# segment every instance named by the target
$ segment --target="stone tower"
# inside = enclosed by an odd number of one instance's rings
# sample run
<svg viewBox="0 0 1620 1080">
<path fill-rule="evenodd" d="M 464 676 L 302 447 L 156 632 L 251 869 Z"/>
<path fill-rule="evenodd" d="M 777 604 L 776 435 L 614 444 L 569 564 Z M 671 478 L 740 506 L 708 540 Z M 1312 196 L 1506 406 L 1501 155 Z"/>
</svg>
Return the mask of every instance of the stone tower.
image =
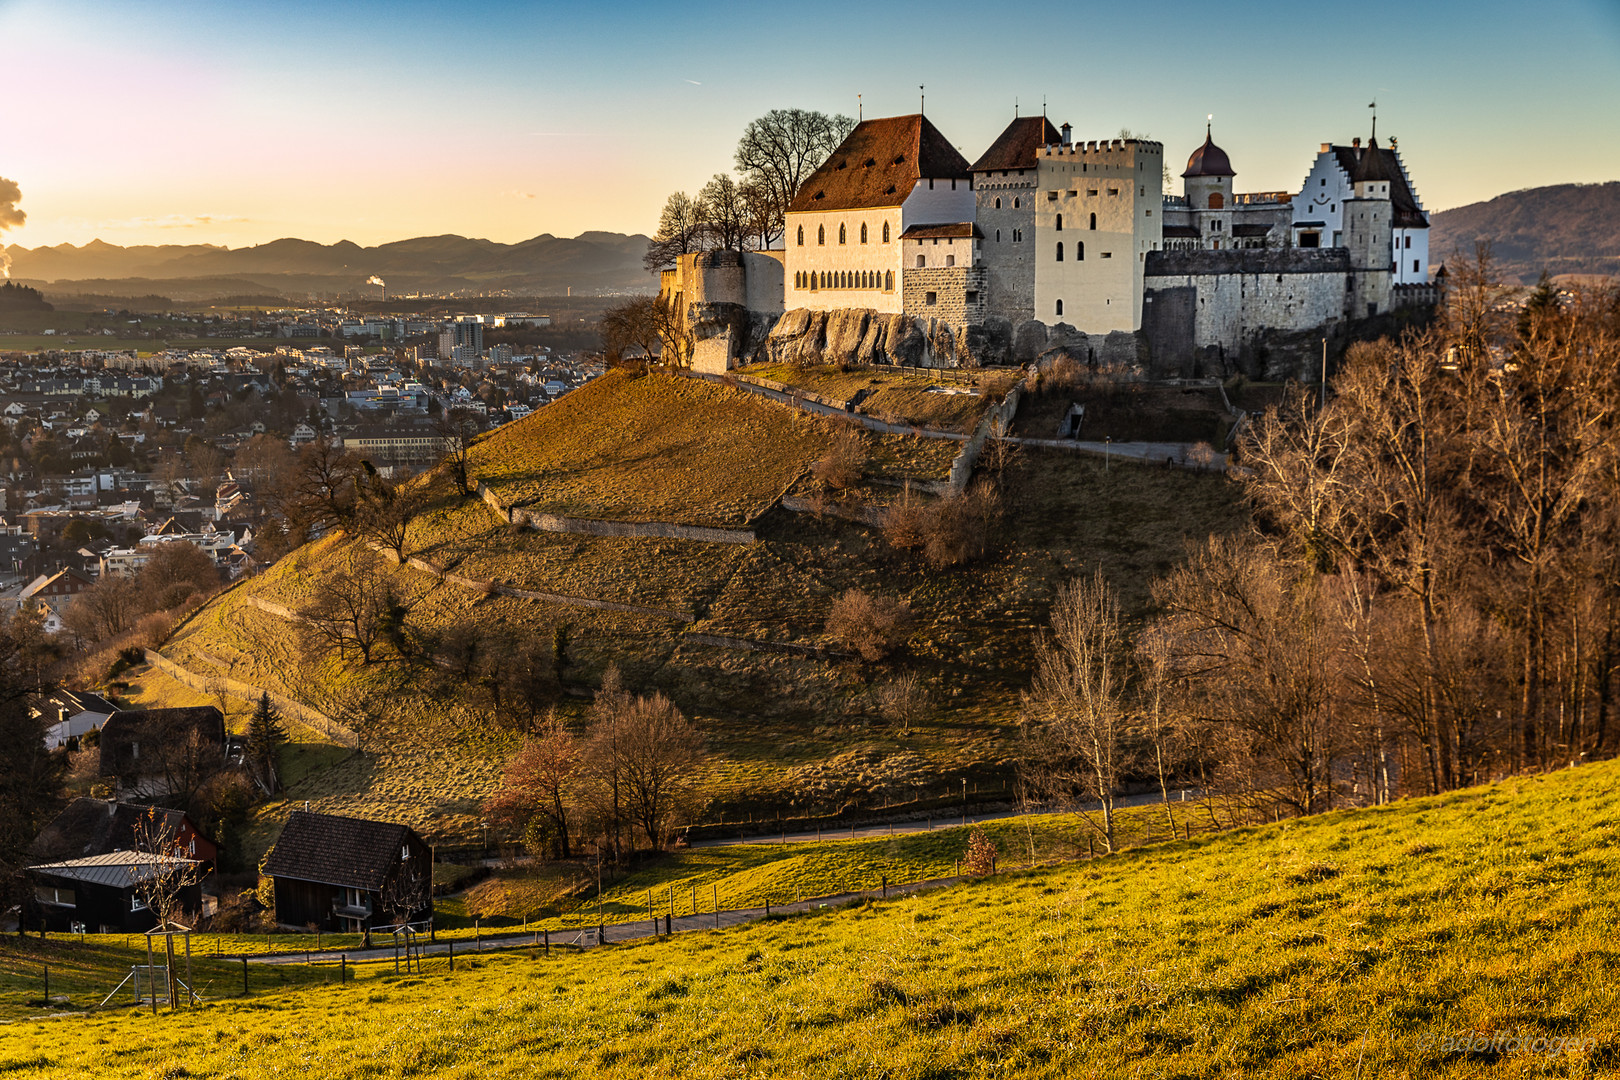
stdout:
<svg viewBox="0 0 1620 1080">
<path fill-rule="evenodd" d="M 1233 206 L 1233 182 L 1235 174 L 1227 154 L 1212 142 L 1212 126 L 1206 126 L 1206 140 L 1190 157 L 1182 175 L 1184 195 L 1192 211 L 1224 210 Z"/>
<path fill-rule="evenodd" d="M 1394 270 L 1392 255 L 1394 213 L 1391 196 L 1392 167 L 1373 136 L 1365 147 L 1357 147 L 1357 161 L 1351 176 L 1353 197 L 1345 200 L 1343 243 L 1349 254 L 1351 273 L 1346 292 L 1346 313 L 1351 319 L 1371 316 L 1390 311 Z"/>
</svg>

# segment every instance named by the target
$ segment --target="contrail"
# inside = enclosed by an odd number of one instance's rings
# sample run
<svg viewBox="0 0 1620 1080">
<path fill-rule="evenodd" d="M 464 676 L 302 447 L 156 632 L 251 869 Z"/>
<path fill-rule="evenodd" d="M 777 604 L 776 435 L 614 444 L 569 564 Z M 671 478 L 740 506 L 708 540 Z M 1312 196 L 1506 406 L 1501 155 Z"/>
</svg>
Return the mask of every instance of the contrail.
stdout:
<svg viewBox="0 0 1620 1080">
<path fill-rule="evenodd" d="M 0 232 L 23 225 L 26 220 L 26 214 L 16 206 L 21 199 L 20 188 L 16 182 L 0 177 Z M 0 246 L 0 277 L 9 278 L 10 258 Z"/>
</svg>

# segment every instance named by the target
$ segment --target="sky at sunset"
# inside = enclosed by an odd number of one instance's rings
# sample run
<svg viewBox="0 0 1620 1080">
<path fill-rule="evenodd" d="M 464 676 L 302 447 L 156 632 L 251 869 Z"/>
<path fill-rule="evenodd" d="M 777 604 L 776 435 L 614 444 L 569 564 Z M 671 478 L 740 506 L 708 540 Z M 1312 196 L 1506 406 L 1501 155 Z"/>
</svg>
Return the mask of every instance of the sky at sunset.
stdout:
<svg viewBox="0 0 1620 1080">
<path fill-rule="evenodd" d="M 1620 0 L 1366 2 L 1348 5 L 1071 2 L 880 4 L 413 3 L 0 0 L 0 176 L 16 182 L 28 220 L 2 240 L 28 247 L 68 242 L 252 244 L 286 236 L 367 244 L 446 232 L 510 242 L 544 233 L 651 232 L 665 197 L 726 168 L 743 125 L 773 107 L 856 113 L 860 93 L 867 117 L 915 111 L 925 83 L 929 118 L 973 160 L 1020 107 L 1074 124 L 1076 138 L 1111 138 L 1124 127 L 1164 142 L 1173 173 L 1203 138 L 1206 113 L 1238 172 L 1239 190 L 1296 190 L 1319 144 L 1365 134 L 1376 97 L 1380 138 L 1395 135 L 1425 206 L 1441 210 L 1532 185 L 1620 179 Z"/>
</svg>

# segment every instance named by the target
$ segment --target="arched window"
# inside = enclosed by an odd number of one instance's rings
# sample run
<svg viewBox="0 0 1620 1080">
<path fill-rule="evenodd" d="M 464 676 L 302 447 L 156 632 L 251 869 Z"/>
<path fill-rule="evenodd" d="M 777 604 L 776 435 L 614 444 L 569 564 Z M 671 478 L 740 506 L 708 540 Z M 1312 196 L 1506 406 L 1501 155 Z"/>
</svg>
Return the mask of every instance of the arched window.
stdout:
<svg viewBox="0 0 1620 1080">
<path fill-rule="evenodd" d="M 926 259 L 924 255 L 920 254 L 916 256 L 916 268 L 925 268 L 926 264 Z"/>
<path fill-rule="evenodd" d="M 1097 227 L 1097 217 L 1094 212 L 1090 214 L 1089 225 L 1090 230 L 1095 231 Z"/>
<path fill-rule="evenodd" d="M 946 267 L 953 267 L 956 265 L 955 258 L 956 258 L 954 254 L 947 254 L 946 259 Z"/>
<path fill-rule="evenodd" d="M 1062 231 L 1063 227 L 1063 218 L 1061 214 L 1057 214 L 1056 217 L 1055 231 Z"/>
<path fill-rule="evenodd" d="M 1056 261 L 1061 263 L 1064 259 L 1064 246 L 1060 241 L 1056 246 Z"/>
<path fill-rule="evenodd" d="M 839 229 L 838 243 L 842 245 L 846 244 L 846 228 L 844 224 L 840 222 Z"/>
<path fill-rule="evenodd" d="M 1056 302 L 1055 314 L 1058 316 L 1063 316 L 1063 301 L 1059 298 Z"/>
<path fill-rule="evenodd" d="M 1075 255 L 1076 261 L 1083 261 L 1085 257 L 1084 242 L 1077 242 L 1076 244 Z"/>
<path fill-rule="evenodd" d="M 994 209 L 1001 209 L 1001 198 L 997 197 L 994 201 Z"/>
<path fill-rule="evenodd" d="M 886 220 L 883 225 L 882 234 L 882 242 L 886 244 L 886 243 L 890 242 L 890 225 Z"/>
<path fill-rule="evenodd" d="M 1217 191 L 1210 194 L 1208 198 L 1208 208 L 1214 210 L 1224 209 L 1224 199 L 1222 193 Z"/>
<path fill-rule="evenodd" d="M 886 271 L 884 275 L 884 287 L 885 291 L 892 291 L 894 286 L 894 278 L 893 271 Z"/>
<path fill-rule="evenodd" d="M 863 222 L 860 228 L 860 243 L 864 245 L 868 243 L 868 228 L 867 224 Z"/>
<path fill-rule="evenodd" d="M 818 226 L 818 245 L 825 245 L 825 226 Z"/>
<path fill-rule="evenodd" d="M 797 229 L 797 246 L 804 246 L 804 230 L 801 224 Z"/>
<path fill-rule="evenodd" d="M 1019 198 L 1015 197 L 1013 201 L 1013 209 L 1020 209 L 1020 202 Z"/>
</svg>

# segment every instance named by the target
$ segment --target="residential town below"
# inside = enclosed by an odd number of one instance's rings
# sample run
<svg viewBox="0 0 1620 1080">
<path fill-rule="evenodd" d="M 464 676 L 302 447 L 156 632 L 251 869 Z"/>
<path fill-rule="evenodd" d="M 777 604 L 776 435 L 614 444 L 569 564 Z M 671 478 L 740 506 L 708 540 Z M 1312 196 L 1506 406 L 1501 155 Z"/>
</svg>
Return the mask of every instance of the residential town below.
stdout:
<svg viewBox="0 0 1620 1080">
<path fill-rule="evenodd" d="M 212 330 L 222 337 L 264 336 L 263 345 L 181 348 L 145 354 L 135 349 L 71 348 L 0 354 L 0 612 L 38 609 L 48 631 L 61 631 L 66 606 L 101 579 L 134 576 L 164 544 L 189 543 L 205 553 L 225 578 L 235 579 L 269 561 L 254 540 L 276 512 L 262 494 L 302 447 L 321 441 L 370 462 L 384 478 L 399 479 L 438 461 L 445 451 L 442 417 L 460 415 L 469 429 L 483 430 L 518 420 L 601 373 L 600 361 L 583 353 L 484 342 L 484 331 L 516 326 L 544 327 L 548 317 L 524 315 L 354 319 L 338 311 L 291 312 Z"/>
</svg>

